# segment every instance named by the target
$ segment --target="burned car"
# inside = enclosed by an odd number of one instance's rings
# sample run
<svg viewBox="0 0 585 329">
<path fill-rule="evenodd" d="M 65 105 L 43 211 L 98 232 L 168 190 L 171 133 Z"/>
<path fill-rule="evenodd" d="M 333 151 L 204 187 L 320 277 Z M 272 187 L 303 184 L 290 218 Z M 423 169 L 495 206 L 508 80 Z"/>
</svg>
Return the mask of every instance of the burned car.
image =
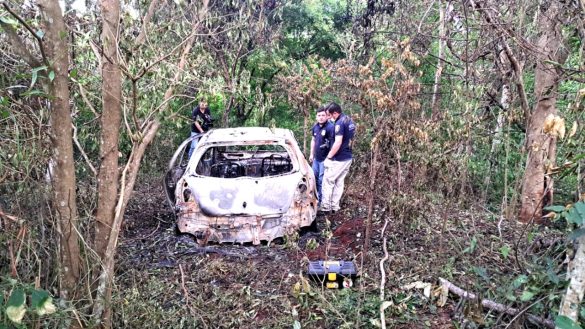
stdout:
<svg viewBox="0 0 585 329">
<path fill-rule="evenodd" d="M 251 127 L 247 128 L 235 128 L 215 129 L 188 139 L 181 144 L 170 161 L 168 171 L 165 177 L 165 188 L 168 200 L 176 215 L 178 232 L 193 234 L 199 243 L 216 242 L 250 242 L 257 244 L 290 234 L 302 227 L 311 226 L 315 220 L 317 208 L 314 173 L 304 157 L 292 132 L 289 129 Z M 189 160 L 188 153 L 191 139 L 198 144 Z"/>
</svg>

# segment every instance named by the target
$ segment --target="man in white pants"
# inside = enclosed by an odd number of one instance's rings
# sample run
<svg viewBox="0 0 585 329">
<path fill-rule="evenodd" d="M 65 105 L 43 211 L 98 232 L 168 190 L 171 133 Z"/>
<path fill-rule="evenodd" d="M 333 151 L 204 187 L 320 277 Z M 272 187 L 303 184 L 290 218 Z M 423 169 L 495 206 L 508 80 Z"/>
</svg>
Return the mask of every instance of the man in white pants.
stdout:
<svg viewBox="0 0 585 329">
<path fill-rule="evenodd" d="M 352 160 L 351 140 L 353 139 L 355 132 L 355 125 L 351 118 L 342 113 L 341 107 L 337 104 L 333 102 L 326 106 L 327 111 L 335 121 L 335 140 L 324 162 L 325 171 L 323 179 L 321 207 L 320 214 L 326 214 L 332 211 L 338 211 L 340 208 L 340 201 L 344 188 L 344 180 L 349 170 Z"/>
</svg>

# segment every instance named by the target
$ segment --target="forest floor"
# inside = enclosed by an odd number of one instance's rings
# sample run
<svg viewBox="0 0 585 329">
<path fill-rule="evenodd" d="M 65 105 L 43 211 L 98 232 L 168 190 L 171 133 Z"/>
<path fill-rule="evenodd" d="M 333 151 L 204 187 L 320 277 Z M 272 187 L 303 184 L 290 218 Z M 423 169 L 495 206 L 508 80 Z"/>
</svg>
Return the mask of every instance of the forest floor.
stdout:
<svg viewBox="0 0 585 329">
<path fill-rule="evenodd" d="M 204 248 L 198 246 L 190 236 L 176 235 L 172 215 L 166 202 L 161 184 L 156 180 L 142 183 L 136 191 L 127 211 L 119 246 L 114 312 L 116 324 L 121 327 L 212 328 L 345 328 L 379 327 L 380 322 L 380 260 L 384 255 L 382 249 L 382 220 L 374 220 L 369 258 L 363 260 L 362 253 L 367 205 L 366 197 L 357 191 L 348 191 L 340 212 L 326 217 L 318 217 L 318 232 L 303 230 L 298 236 L 268 245 L 210 245 Z M 389 328 L 417 328 L 504 327 L 511 319 L 451 295 L 446 304 L 442 306 L 438 278 L 442 277 L 467 290 L 492 298 L 509 294 L 508 303 L 522 292 L 523 286 L 516 284 L 522 272 L 516 260 L 526 258 L 536 242 L 554 238 L 554 234 L 537 228 L 529 229 L 509 221 L 501 222 L 485 210 L 445 208 L 437 202 L 426 205 L 426 211 L 415 218 L 397 220 L 382 209 L 375 209 L 376 218 L 391 218 L 385 233 L 389 257 L 385 263 L 386 279 L 386 323 Z M 353 260 L 358 267 L 360 276 L 352 289 L 324 290 L 319 283 L 304 284 L 308 260 Z M 547 317 L 546 312 L 537 315 Z"/>
</svg>

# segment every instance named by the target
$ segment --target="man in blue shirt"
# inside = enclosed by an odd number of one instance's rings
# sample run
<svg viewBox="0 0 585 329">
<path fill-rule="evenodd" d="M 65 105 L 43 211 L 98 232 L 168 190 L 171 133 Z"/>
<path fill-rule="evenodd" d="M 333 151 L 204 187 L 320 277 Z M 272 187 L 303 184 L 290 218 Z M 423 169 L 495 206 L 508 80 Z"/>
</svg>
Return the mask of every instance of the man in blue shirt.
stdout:
<svg viewBox="0 0 585 329">
<path fill-rule="evenodd" d="M 317 193 L 319 204 L 322 199 L 322 184 L 324 173 L 324 161 L 331 148 L 335 137 L 334 134 L 334 125 L 328 121 L 327 113 L 324 107 L 320 107 L 317 111 L 316 117 L 317 123 L 312 128 L 312 137 L 310 151 L 309 162 L 312 162 L 312 166 L 316 180 Z"/>
<path fill-rule="evenodd" d="M 192 110 L 191 137 L 208 131 L 212 124 L 211 114 L 208 105 L 206 101 L 202 101 Z M 197 140 L 192 140 L 190 148 L 188 154 L 189 159 L 197 146 Z"/>
<path fill-rule="evenodd" d="M 321 212 L 326 213 L 333 211 L 338 211 L 340 208 L 340 201 L 344 188 L 344 180 L 349 170 L 352 160 L 352 155 L 351 142 L 354 136 L 356 127 L 352 119 L 348 116 L 342 113 L 341 107 L 337 104 L 333 102 L 328 104 L 325 108 L 335 121 L 335 126 L 334 131 L 335 137 L 333 145 L 328 153 L 324 162 L 325 171 L 323 181 L 322 191 Z"/>
</svg>

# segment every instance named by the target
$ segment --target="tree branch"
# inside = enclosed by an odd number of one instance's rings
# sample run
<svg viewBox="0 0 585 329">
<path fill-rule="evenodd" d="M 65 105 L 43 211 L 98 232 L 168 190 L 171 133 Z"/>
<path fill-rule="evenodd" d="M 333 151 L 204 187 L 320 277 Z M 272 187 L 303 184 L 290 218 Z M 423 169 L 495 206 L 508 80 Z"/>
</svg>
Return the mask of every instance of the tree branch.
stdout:
<svg viewBox="0 0 585 329">
<path fill-rule="evenodd" d="M 13 46 L 17 55 L 24 59 L 27 63 L 27 64 L 33 68 L 41 66 L 41 62 L 37 60 L 29 50 L 25 47 L 25 43 L 23 41 L 18 35 L 11 25 L 0 21 L 0 26 L 3 28 L 7 35 L 11 45 Z"/>
<path fill-rule="evenodd" d="M 514 316 L 521 312 L 525 311 L 514 308 L 486 299 L 482 299 L 480 302 L 483 307 L 503 313 Z M 463 298 L 473 300 L 477 300 L 477 296 L 474 294 L 466 291 L 456 286 L 452 283 L 445 279 L 439 278 L 441 286 L 445 287 L 451 292 Z M 555 325 L 553 321 L 540 317 L 529 314 L 528 313 L 527 318 L 531 322 L 545 326 L 548 328 L 555 328 Z"/>
<path fill-rule="evenodd" d="M 386 328 L 385 309 L 384 305 L 385 299 L 385 293 L 386 275 L 385 271 L 384 264 L 389 258 L 387 247 L 387 238 L 385 235 L 385 231 L 389 221 L 388 218 L 385 218 L 385 222 L 381 234 L 383 237 L 383 245 L 384 257 L 380 261 L 379 265 L 381 274 L 380 289 L 380 303 L 381 301 L 380 310 L 380 314 L 381 328 L 384 329 Z"/>
<path fill-rule="evenodd" d="M 46 56 L 44 50 L 41 37 L 39 37 L 29 25 L 18 15 L 13 11 L 11 9 L 6 3 L 2 2 L 3 7 L 29 31 L 37 41 L 38 42 L 43 61 L 44 64 L 48 66 L 48 61 Z M 3 26 L 9 26 L 8 24 L 2 23 L 0 24 Z M 37 66 L 33 66 L 33 67 L 37 67 L 41 65 L 35 65 Z"/>
<path fill-rule="evenodd" d="M 523 79 L 523 72 L 520 64 L 511 49 L 508 43 L 501 34 L 501 38 L 500 42 L 506 54 L 512 65 L 516 79 L 516 84 L 520 98 L 522 108 L 526 118 L 530 118 L 530 112 Z M 481 7 L 472 0 L 470 2 L 472 8 L 479 12 L 480 14 L 491 27 L 502 34 L 507 34 L 514 40 L 517 40 L 516 36 L 510 34 L 510 32 L 500 27 L 500 24 L 494 19 L 486 8 Z"/>
<path fill-rule="evenodd" d="M 93 165 L 92 164 L 89 158 L 79 142 L 77 138 L 77 127 L 74 125 L 72 125 L 73 131 L 73 139 L 75 143 L 75 144 L 85 160 L 93 174 L 97 177 L 97 171 Z"/>
<path fill-rule="evenodd" d="M 155 10 L 158 5 L 159 0 L 152 0 L 149 6 L 147 13 L 143 19 L 141 31 L 136 40 L 136 46 L 138 46 L 142 45 L 145 39 L 146 35 L 147 27 L 151 20 L 154 14 Z"/>
</svg>

